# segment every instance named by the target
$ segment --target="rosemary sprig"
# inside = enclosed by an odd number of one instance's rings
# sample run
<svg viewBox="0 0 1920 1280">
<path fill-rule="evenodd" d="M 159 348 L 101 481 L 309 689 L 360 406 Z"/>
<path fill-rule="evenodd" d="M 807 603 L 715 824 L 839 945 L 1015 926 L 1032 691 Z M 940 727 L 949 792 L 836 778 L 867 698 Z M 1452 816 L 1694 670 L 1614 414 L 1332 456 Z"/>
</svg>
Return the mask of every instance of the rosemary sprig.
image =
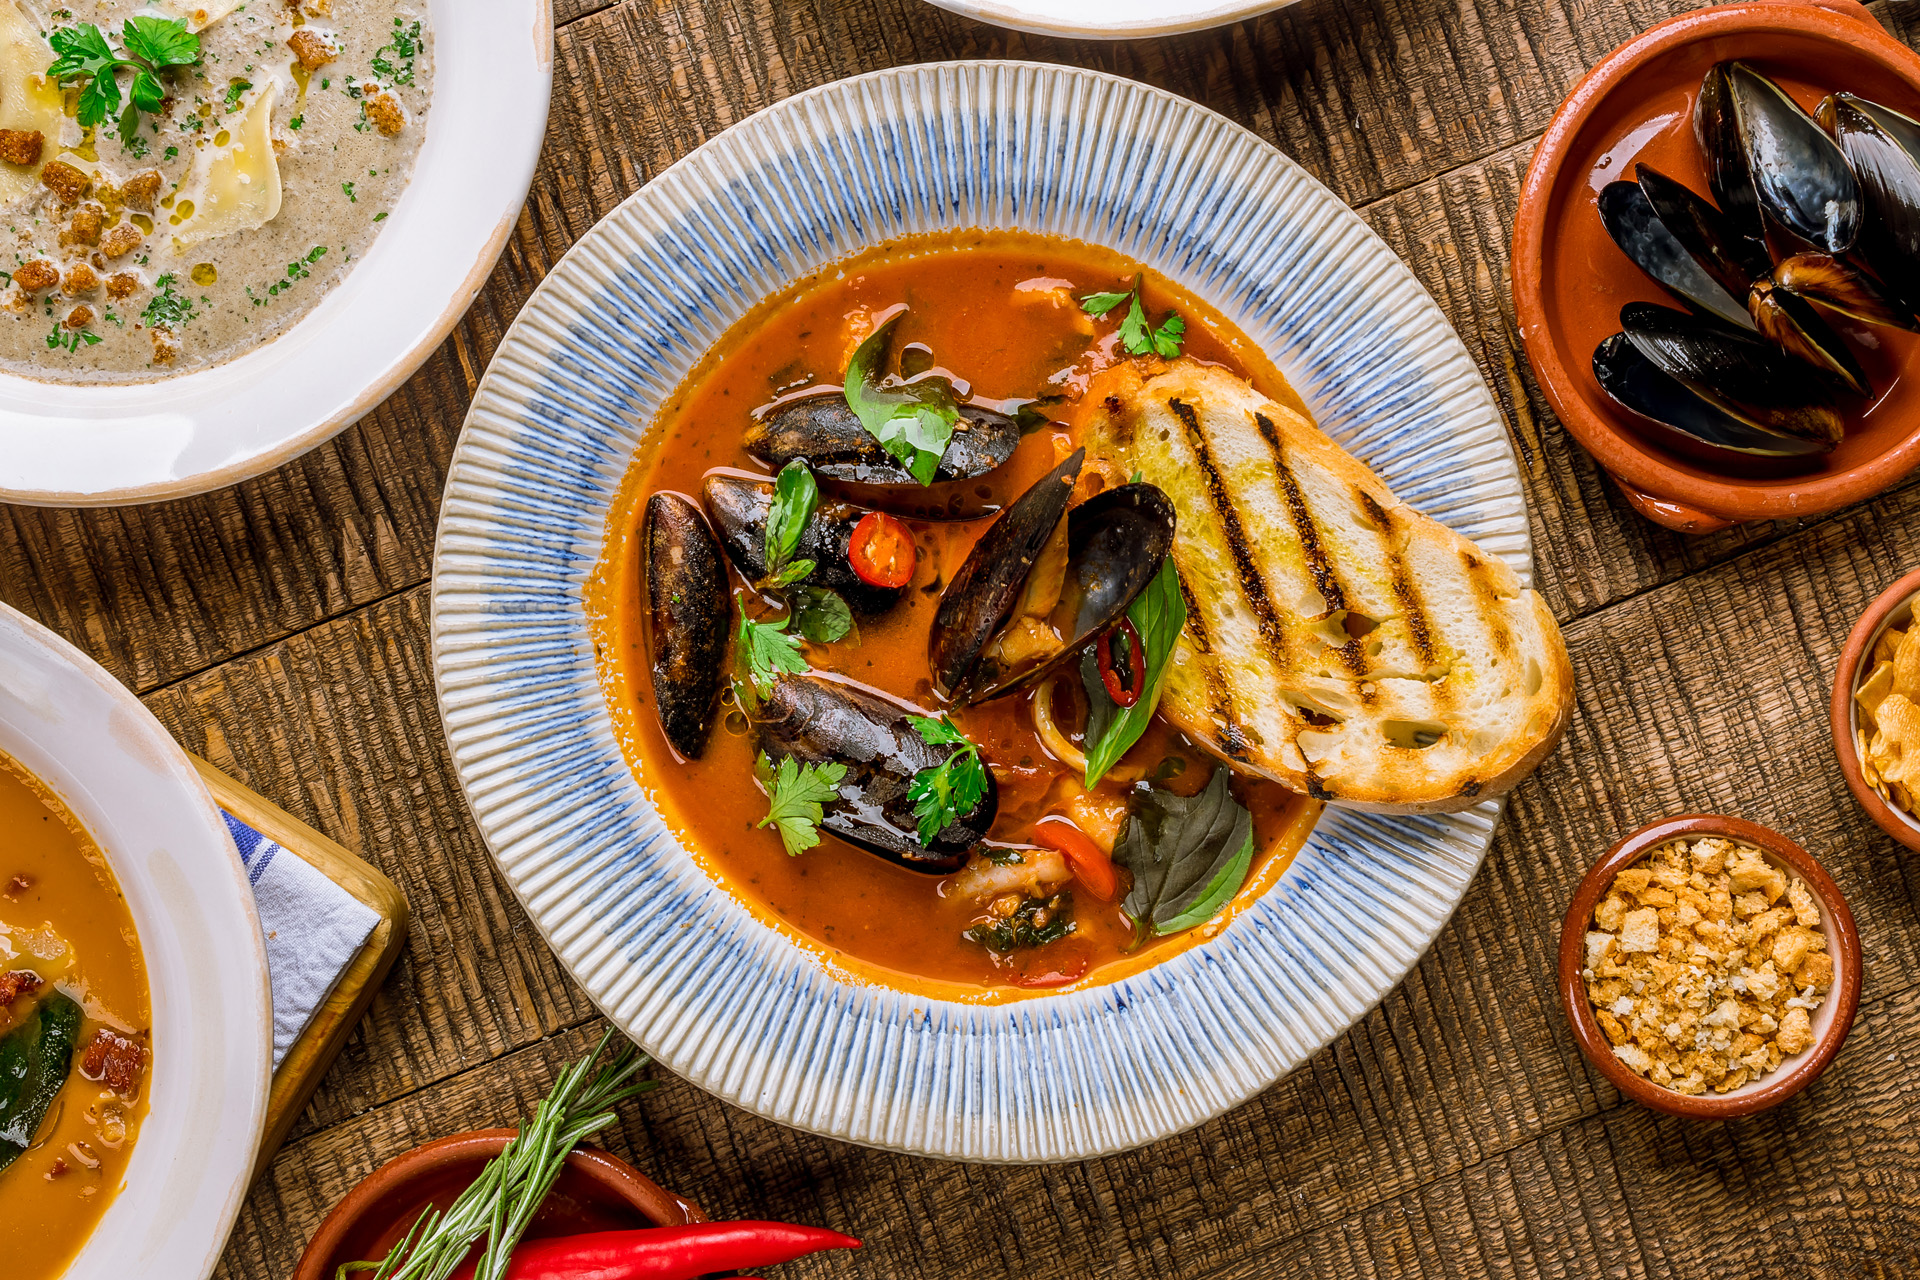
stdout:
<svg viewBox="0 0 1920 1280">
<path fill-rule="evenodd" d="M 629 1044 L 595 1072 L 594 1067 L 616 1033 L 610 1027 L 593 1052 L 564 1070 L 531 1119 L 444 1212 L 428 1209 L 383 1260 L 345 1263 L 336 1271 L 336 1280 L 346 1280 L 350 1272 L 373 1271 L 372 1280 L 443 1280 L 459 1265 L 474 1242 L 486 1235 L 487 1242 L 477 1264 L 473 1280 L 501 1280 L 513 1249 L 560 1174 L 567 1156 L 579 1142 L 615 1121 L 614 1105 L 657 1087 L 657 1080 L 633 1081 L 633 1076 L 650 1060 Z"/>
</svg>

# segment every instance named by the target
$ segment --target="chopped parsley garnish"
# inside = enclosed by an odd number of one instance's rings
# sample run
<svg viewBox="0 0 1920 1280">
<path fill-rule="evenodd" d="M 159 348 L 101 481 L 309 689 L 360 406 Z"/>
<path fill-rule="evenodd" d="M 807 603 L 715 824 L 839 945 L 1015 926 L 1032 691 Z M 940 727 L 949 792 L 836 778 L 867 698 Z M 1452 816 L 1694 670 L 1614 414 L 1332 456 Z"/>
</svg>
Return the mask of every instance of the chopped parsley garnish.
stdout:
<svg viewBox="0 0 1920 1280">
<path fill-rule="evenodd" d="M 376 51 L 371 60 L 371 69 L 391 86 L 412 85 L 415 75 L 414 61 L 422 42 L 422 27 L 419 21 L 403 27 L 402 19 L 396 16 L 393 20 L 394 30 L 387 45 Z"/>
<path fill-rule="evenodd" d="M 328 252 L 326 246 L 314 246 L 306 255 L 289 263 L 283 278 L 275 281 L 266 290 L 267 298 L 256 297 L 248 290 L 254 306 L 264 306 L 268 300 L 291 288 L 296 281 L 310 277 L 311 272 L 309 268 Z"/>
<path fill-rule="evenodd" d="M 297 131 L 303 127 L 304 119 L 304 114 L 298 114 L 289 118 L 288 123 L 289 129 Z"/>
<path fill-rule="evenodd" d="M 804 674 L 809 668 L 799 651 L 800 637 L 787 631 L 789 618 L 776 623 L 756 622 L 742 608 L 740 625 L 737 636 L 738 646 L 737 660 L 755 691 L 764 693 L 781 673 Z"/>
<path fill-rule="evenodd" d="M 1043 946 L 1075 932 L 1071 894 L 1063 892 L 1049 899 L 1028 898 L 1010 916 L 982 922 L 964 931 L 965 938 L 996 953 L 1005 953 L 1019 949 Z"/>
<path fill-rule="evenodd" d="M 230 112 L 237 109 L 241 96 L 253 87 L 250 82 L 240 79 L 235 79 L 228 84 L 224 96 L 224 109 Z"/>
<path fill-rule="evenodd" d="M 348 198 L 351 203 L 357 203 L 357 196 L 355 193 L 355 185 L 352 180 L 342 182 L 341 187 L 343 192 Z"/>
<path fill-rule="evenodd" d="M 384 220 L 388 217 L 388 213 L 384 211 L 376 213 L 371 220 L 376 223 Z"/>
<path fill-rule="evenodd" d="M 1099 292 L 1083 296 L 1080 301 L 1084 312 L 1096 317 L 1104 317 L 1124 303 L 1129 305 L 1120 325 L 1119 334 L 1123 347 L 1132 355 L 1156 354 L 1169 359 L 1180 356 L 1185 326 L 1183 319 L 1176 313 L 1169 312 L 1158 327 L 1150 326 L 1141 300 L 1142 276 L 1136 275 L 1132 288 L 1124 292 Z"/>
<path fill-rule="evenodd" d="M 975 812 L 991 780 L 976 745 L 967 739 L 945 715 L 938 719 L 910 715 L 905 718 L 928 745 L 954 745 L 959 748 L 938 765 L 921 770 L 912 779 L 907 797 L 915 803 L 914 813 L 918 823 L 918 835 L 922 844 L 929 844 L 943 829 Z"/>
<path fill-rule="evenodd" d="M 70 353 L 77 353 L 82 345 L 91 346 L 101 341 L 100 336 L 88 330 L 69 330 L 60 324 L 56 324 L 46 340 L 49 349 L 63 349 Z"/>
<path fill-rule="evenodd" d="M 836 762 L 802 764 L 791 757 L 783 758 L 776 769 L 763 751 L 756 759 L 755 775 L 770 796 L 767 815 L 755 825 L 759 828 L 776 827 L 786 853 L 795 856 L 821 843 L 818 828 L 823 816 L 823 805 L 838 799 L 837 787 L 846 775 L 847 765 Z"/>
<path fill-rule="evenodd" d="M 142 319 L 149 328 L 176 329 L 190 322 L 194 316 L 192 300 L 174 291 L 175 276 L 170 273 L 160 276 L 155 282 L 156 294 L 148 302 L 142 313 Z"/>
<path fill-rule="evenodd" d="M 932 484 L 960 416 L 957 391 L 949 380 L 931 372 L 903 380 L 884 376 L 893 330 L 904 311 L 879 326 L 855 351 L 845 374 L 844 389 L 847 402 L 868 432 L 923 485 Z"/>
<path fill-rule="evenodd" d="M 190 66 L 200 60 L 200 38 L 187 30 L 186 20 L 139 15 L 126 19 L 121 32 L 122 51 L 116 52 L 100 28 L 88 22 L 53 30 L 48 40 L 57 57 L 45 74 L 57 84 L 78 83 L 77 121 L 84 129 L 117 117 L 122 144 L 129 144 L 136 136 L 140 112 L 159 113 L 165 94 L 158 74 L 167 67 Z M 119 72 L 132 71 L 124 111 Z"/>
</svg>

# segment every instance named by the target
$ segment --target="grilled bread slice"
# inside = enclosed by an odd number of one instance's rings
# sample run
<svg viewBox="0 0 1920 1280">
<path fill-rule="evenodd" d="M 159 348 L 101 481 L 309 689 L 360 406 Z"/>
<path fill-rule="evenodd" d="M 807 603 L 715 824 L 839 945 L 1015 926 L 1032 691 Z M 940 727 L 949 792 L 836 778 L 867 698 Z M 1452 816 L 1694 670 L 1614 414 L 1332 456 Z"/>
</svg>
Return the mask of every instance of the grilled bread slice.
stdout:
<svg viewBox="0 0 1920 1280">
<path fill-rule="evenodd" d="M 1083 400 L 1075 430 L 1107 482 L 1122 482 L 1136 472 L 1171 495 L 1179 514 L 1174 559 L 1190 614 L 1167 675 L 1160 709 L 1182 731 L 1235 766 L 1334 803 L 1379 812 L 1441 812 L 1465 808 L 1508 790 L 1552 750 L 1570 714 L 1572 674 L 1562 638 L 1548 609 L 1499 558 L 1398 501 L 1380 479 L 1301 416 L 1221 369 L 1185 360 L 1120 365 L 1097 378 Z"/>
</svg>

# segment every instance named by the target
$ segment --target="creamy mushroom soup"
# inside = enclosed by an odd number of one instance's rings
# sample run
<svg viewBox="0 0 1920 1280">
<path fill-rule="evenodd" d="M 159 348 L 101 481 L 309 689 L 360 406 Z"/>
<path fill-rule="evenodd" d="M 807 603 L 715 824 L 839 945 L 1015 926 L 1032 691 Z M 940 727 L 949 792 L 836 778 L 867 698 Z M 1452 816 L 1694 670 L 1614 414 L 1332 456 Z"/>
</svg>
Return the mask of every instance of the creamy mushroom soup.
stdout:
<svg viewBox="0 0 1920 1280">
<path fill-rule="evenodd" d="M 24 376 L 70 382 L 134 382 L 169 376 L 225 361 L 279 334 L 308 312 L 369 248 L 405 188 L 424 131 L 432 74 L 425 5 L 361 0 L 70 0 L 60 7 L 38 8 L 29 0 L 0 0 L 0 340 L 0 367 Z"/>
</svg>

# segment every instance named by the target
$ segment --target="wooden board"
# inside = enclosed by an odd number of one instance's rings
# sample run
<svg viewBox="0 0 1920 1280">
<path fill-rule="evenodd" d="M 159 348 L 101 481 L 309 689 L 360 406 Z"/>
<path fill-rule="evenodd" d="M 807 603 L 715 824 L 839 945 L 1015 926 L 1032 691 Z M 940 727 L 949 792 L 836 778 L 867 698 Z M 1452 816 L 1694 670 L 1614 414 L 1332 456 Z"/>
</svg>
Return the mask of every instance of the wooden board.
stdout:
<svg viewBox="0 0 1920 1280">
<path fill-rule="evenodd" d="M 340 845 L 241 785 L 197 755 L 190 757 L 217 803 L 227 813 L 305 861 L 374 912 L 378 918 L 370 935 L 275 1070 L 268 1100 L 266 1125 L 255 1174 L 268 1166 L 319 1083 L 371 1003 L 380 984 L 394 964 L 405 941 L 408 906 L 396 884 Z"/>
</svg>

